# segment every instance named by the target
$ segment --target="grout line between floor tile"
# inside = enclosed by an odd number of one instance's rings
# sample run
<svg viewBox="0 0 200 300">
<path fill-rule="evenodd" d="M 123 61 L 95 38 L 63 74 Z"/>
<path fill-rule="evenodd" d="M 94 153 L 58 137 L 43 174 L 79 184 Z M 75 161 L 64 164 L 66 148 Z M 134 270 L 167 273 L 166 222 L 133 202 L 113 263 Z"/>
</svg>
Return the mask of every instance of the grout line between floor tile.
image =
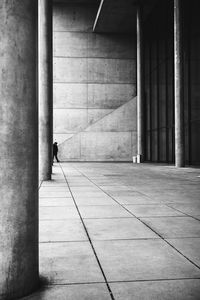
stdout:
<svg viewBox="0 0 200 300">
<path fill-rule="evenodd" d="M 178 281 L 182 280 L 186 281 L 193 280 L 200 280 L 200 277 L 190 277 L 192 278 L 186 277 L 188 278 L 170 278 L 162 279 L 164 278 L 152 279 L 131 280 L 127 280 L 119 281 L 121 280 L 115 281 L 108 281 L 109 284 L 125 283 L 129 283 L 146 282 L 156 282 L 173 281 Z M 50 287 L 61 286 L 65 286 L 82 285 L 86 285 L 101 284 L 105 284 L 105 282 L 97 281 L 99 282 L 85 282 L 67 283 L 53 283 L 45 285 L 45 287 L 50 288 Z"/>
<path fill-rule="evenodd" d="M 116 200 L 106 192 L 103 192 L 108 195 L 117 203 L 122 207 L 136 218 L 142 223 L 155 233 L 157 235 L 167 244 L 171 247 L 177 252 L 181 255 L 187 260 L 200 270 L 200 266 L 198 265 L 190 259 L 185 255 L 169 242 L 160 234 L 157 232 L 144 221 L 139 218 L 131 212 L 125 207 Z M 91 180 L 84 174 L 80 171 L 74 167 L 77 171 L 78 171 L 89 180 L 94 184 L 101 190 L 103 191 L 102 189 Z"/>
<path fill-rule="evenodd" d="M 90 244 L 96 259 L 103 276 L 104 279 L 107 287 L 108 289 L 108 291 L 112 300 L 115 300 L 111 289 L 108 283 L 106 276 L 102 267 L 99 259 L 97 255 L 96 251 L 94 247 L 91 239 L 88 232 L 85 224 L 82 217 L 76 202 L 74 196 L 73 198 L 73 194 L 69 185 L 66 177 L 61 165 L 60 166 L 60 167 L 63 173 L 65 179 L 68 186 L 74 202 L 80 217 L 82 223 L 84 228 Z"/>
<path fill-rule="evenodd" d="M 183 212 L 180 210 L 176 208 L 170 206 L 170 205 L 166 205 L 171 208 L 172 208 L 177 211 L 183 213 L 186 217 L 190 217 L 200 222 L 200 220 L 194 216 L 192 216 L 184 212 Z"/>
</svg>

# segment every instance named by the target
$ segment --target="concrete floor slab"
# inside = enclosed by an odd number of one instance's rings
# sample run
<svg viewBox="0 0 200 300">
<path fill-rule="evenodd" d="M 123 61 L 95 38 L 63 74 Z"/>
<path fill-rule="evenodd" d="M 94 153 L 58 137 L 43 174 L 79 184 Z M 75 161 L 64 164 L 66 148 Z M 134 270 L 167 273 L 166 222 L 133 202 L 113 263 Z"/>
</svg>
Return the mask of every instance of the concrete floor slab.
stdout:
<svg viewBox="0 0 200 300">
<path fill-rule="evenodd" d="M 170 300 L 174 299 L 179 300 L 195 300 L 199 299 L 200 291 L 200 279 L 194 279 L 192 280 L 182 280 L 160 281 L 136 282 L 112 283 L 110 284 L 115 300 L 131 300 L 135 299 L 140 300 Z"/>
<path fill-rule="evenodd" d="M 183 239 L 167 239 L 168 242 L 181 252 L 185 256 L 200 267 L 200 238 L 185 238 Z"/>
<path fill-rule="evenodd" d="M 141 193 L 137 192 L 134 187 L 130 186 L 122 185 L 118 185 L 120 186 L 98 186 L 104 190 L 105 192 L 122 191 L 133 191 L 137 194 L 140 194 L 141 196 Z"/>
<path fill-rule="evenodd" d="M 51 192 L 69 192 L 69 190 L 68 186 L 58 186 L 54 185 L 56 186 L 41 186 L 40 191 L 41 192 L 43 193 L 48 192 L 46 193 Z"/>
<path fill-rule="evenodd" d="M 111 299 L 106 285 L 102 283 L 97 284 L 93 283 L 95 284 L 80 284 L 70 285 L 56 286 L 47 287 L 36 293 L 28 297 L 23 298 L 22 300 L 65 300 L 63 299 L 72 300 L 109 300 Z"/>
<path fill-rule="evenodd" d="M 83 191 L 85 192 L 79 191 L 73 191 L 73 196 L 75 197 L 79 197 L 92 198 L 90 197 L 94 198 L 94 197 L 96 198 L 108 196 L 103 192 L 101 191 L 95 192 L 97 191 Z"/>
<path fill-rule="evenodd" d="M 42 182 L 41 186 L 44 187 L 67 187 L 67 184 L 65 179 L 64 179 L 61 181 L 59 181 L 52 179 L 52 181 L 46 181 Z"/>
<path fill-rule="evenodd" d="M 146 280 L 171 279 L 192 278 L 200 278 L 200 270 L 182 256 L 162 240 L 155 240 L 147 240 L 99 241 L 94 241 L 94 246 L 108 281 L 123 281 Z"/>
<path fill-rule="evenodd" d="M 88 240 L 87 236 L 85 232 L 81 221 L 80 220 L 72 219 L 68 219 L 70 220 L 54 221 L 51 220 L 47 221 L 40 221 L 40 242 L 51 242 L 70 241 L 84 241 Z"/>
<path fill-rule="evenodd" d="M 85 182 L 75 181 L 76 182 L 72 181 L 74 182 L 68 182 L 69 186 L 72 187 L 93 187 L 93 184 L 89 182 Z"/>
<path fill-rule="evenodd" d="M 72 198 L 41 198 L 40 197 L 39 202 L 40 207 L 48 206 L 52 207 L 56 206 L 60 207 L 61 206 L 74 206 L 74 202 Z"/>
<path fill-rule="evenodd" d="M 49 193 L 69 191 L 67 181 L 70 186 L 76 203 L 84 216 L 83 221 L 90 237 L 91 244 L 80 219 L 52 220 L 40 220 L 41 259 L 41 274 L 48 278 L 50 284 L 47 288 L 46 293 L 38 293 L 36 299 L 89 299 L 107 299 L 109 295 L 100 269 L 94 254 L 91 242 L 94 246 L 99 260 L 108 280 L 114 295 L 115 300 L 150 299 L 198 299 L 199 290 L 196 283 L 200 275 L 200 269 L 194 265 L 191 261 L 199 265 L 199 221 L 189 217 L 176 216 L 176 213 L 195 213 L 195 218 L 198 219 L 199 187 L 198 169 L 187 168 L 179 169 L 169 166 L 154 164 L 108 163 L 83 163 L 68 163 L 54 164 L 52 181 L 42 182 L 41 192 L 48 196 L 40 198 L 40 206 L 46 216 L 53 214 L 53 219 L 56 214 L 49 211 L 59 208 L 61 217 L 68 207 L 75 207 L 71 194 L 67 197 L 53 196 L 48 198 Z M 145 222 L 152 222 L 150 226 L 169 240 L 165 241 L 135 217 L 125 218 L 114 214 L 123 208 L 119 204 L 130 210 Z M 182 238 L 186 233 L 189 237 L 195 233 L 195 238 Z M 115 193 L 111 198 L 106 193 Z M 130 284 L 124 281 L 138 281 Z M 173 206 L 180 203 L 181 207 Z M 169 215 L 176 211 L 174 216 Z M 112 282 L 117 280 L 125 282 Z M 99 219 L 102 215 L 105 218 Z M 95 219 L 86 219 L 90 217 Z"/>
<path fill-rule="evenodd" d="M 100 206 L 83 206 L 79 207 L 80 212 L 82 217 L 85 218 L 93 218 L 97 219 L 108 218 L 130 218 L 133 216 L 128 212 L 122 207 L 118 205 L 114 206 L 110 205 L 112 206 L 106 205 L 108 206 L 103 205 L 105 206 L 98 205 Z"/>
<path fill-rule="evenodd" d="M 181 212 L 185 213 L 191 216 L 196 216 L 200 215 L 200 199 L 199 202 L 195 202 L 191 204 L 192 203 L 176 204 L 171 204 L 170 207 L 174 208 Z"/>
<path fill-rule="evenodd" d="M 100 191 L 98 187 L 94 186 L 78 186 L 74 187 L 71 187 L 72 194 L 74 192 L 79 192 L 77 193 L 82 192 L 80 193 L 89 192 L 98 192 Z"/>
<path fill-rule="evenodd" d="M 56 198 L 54 197 L 59 198 L 71 197 L 71 193 L 68 191 L 41 191 L 40 193 L 39 191 L 39 196 L 40 198 L 44 197 L 48 197 L 49 198 L 51 197 Z"/>
<path fill-rule="evenodd" d="M 117 190 L 113 191 L 109 191 L 108 194 L 114 197 L 118 197 L 122 196 L 123 198 L 123 196 L 134 197 L 132 198 L 137 197 L 146 197 L 145 195 L 134 190 Z"/>
<path fill-rule="evenodd" d="M 40 220 L 56 220 L 73 219 L 78 219 L 80 218 L 77 210 L 75 206 L 66 206 L 64 207 L 40 207 L 39 212 L 39 216 Z"/>
<path fill-rule="evenodd" d="M 145 194 L 148 195 L 148 196 L 157 200 L 159 200 L 165 203 L 188 203 L 195 202 L 199 201 L 199 195 L 186 195 L 178 193 L 175 189 L 173 193 L 174 194 L 168 194 L 168 192 L 163 193 L 161 192 L 149 192 Z M 164 186 L 163 189 L 164 190 L 165 190 Z"/>
<path fill-rule="evenodd" d="M 200 237 L 200 222 L 190 217 L 161 217 L 157 218 L 142 218 L 143 221 L 149 226 L 163 237 L 165 238 L 196 237 Z"/>
<path fill-rule="evenodd" d="M 86 227 L 92 240 L 111 240 L 118 239 L 116 240 L 127 239 L 139 239 L 158 238 L 158 236 L 152 231 L 138 220 L 134 218 L 120 218 L 122 219 L 116 218 L 118 219 L 85 219 L 84 221 L 86 225 Z"/>
<path fill-rule="evenodd" d="M 184 214 L 173 209 L 165 205 L 161 205 L 157 204 L 155 205 L 151 204 L 153 205 L 125 205 L 125 207 L 137 217 L 147 217 L 154 216 L 152 217 L 159 216 L 184 216 Z"/>
<path fill-rule="evenodd" d="M 129 205 L 130 203 L 130 205 L 139 204 L 158 204 L 156 203 L 160 204 L 162 202 L 159 200 L 157 200 L 143 196 L 113 196 L 113 200 L 114 199 L 121 204 Z"/>
<path fill-rule="evenodd" d="M 104 205 L 108 206 L 113 205 L 118 206 L 118 205 L 113 199 L 108 196 L 104 196 L 102 197 L 96 197 L 98 198 L 92 197 L 75 197 L 75 200 L 78 206 L 100 206 Z"/>
<path fill-rule="evenodd" d="M 62 284 L 73 283 L 85 283 L 100 282 L 104 282 L 104 279 L 93 252 L 90 246 L 89 242 L 71 242 L 67 243 L 46 243 L 40 244 L 40 274 L 46 278 L 51 284 L 56 283 Z"/>
</svg>

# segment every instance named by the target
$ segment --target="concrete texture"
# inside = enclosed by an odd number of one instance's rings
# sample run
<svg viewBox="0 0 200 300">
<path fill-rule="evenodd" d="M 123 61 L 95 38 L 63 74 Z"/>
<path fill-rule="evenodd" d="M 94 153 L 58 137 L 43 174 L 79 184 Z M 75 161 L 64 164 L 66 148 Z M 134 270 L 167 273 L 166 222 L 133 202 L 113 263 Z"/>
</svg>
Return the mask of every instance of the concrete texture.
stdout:
<svg viewBox="0 0 200 300">
<path fill-rule="evenodd" d="M 160 300 L 183 299 L 199 300 L 200 288 L 200 261 L 199 248 L 200 238 L 196 236 L 199 228 L 200 221 L 192 217 L 193 210 L 188 208 L 199 205 L 199 170 L 190 168 L 186 169 L 176 169 L 175 167 L 145 164 L 140 165 L 128 163 L 64 163 L 53 165 L 53 181 L 44 181 L 41 186 L 41 191 L 45 191 L 47 197 L 53 191 L 58 192 L 67 191 L 71 194 L 70 198 L 66 195 L 61 198 L 40 197 L 40 273 L 49 282 L 41 290 L 25 299 L 39 300 L 52 299 L 87 299 L 92 300 L 101 299 L 123 300 L 156 299 Z M 119 200 L 127 197 L 135 204 L 126 204 Z M 48 206 L 44 206 L 44 201 L 50 201 Z M 187 206 L 187 212 L 183 211 L 182 207 Z M 180 198 L 184 198 L 184 203 L 180 204 Z M 182 232 L 186 232 L 183 238 Z"/>
<path fill-rule="evenodd" d="M 184 93 L 183 89 L 184 85 L 184 56 L 183 45 L 184 47 L 183 40 L 183 12 L 180 0 L 174 0 L 174 96 L 175 112 L 174 110 L 175 118 L 175 163 L 177 167 L 185 167 L 185 155 L 184 124 L 184 106 L 183 97 Z"/>
<path fill-rule="evenodd" d="M 169 300 L 173 299 L 180 300 L 184 299 L 185 300 L 197 300 L 199 297 L 199 289 L 200 279 L 188 280 L 190 279 L 182 281 L 180 280 L 171 281 L 169 280 L 163 281 L 159 281 L 141 282 L 111 283 L 111 287 L 116 300 L 121 300 L 125 299 L 128 300 L 132 300 L 134 294 L 134 299 L 140 299 L 144 300 L 155 299 Z"/>
<path fill-rule="evenodd" d="M 109 34 L 98 34 L 92 33 L 93 22 L 98 8 L 97 4 L 77 5 L 56 3 L 54 6 L 54 78 L 54 140 L 57 140 L 59 144 L 59 158 L 63 161 L 88 161 L 92 160 L 104 161 L 108 160 L 115 161 L 115 160 L 130 161 L 135 151 L 136 136 L 132 135 L 132 131 L 136 132 L 136 100 L 129 103 L 136 93 L 136 46 L 135 39 L 132 35 Z"/>
<path fill-rule="evenodd" d="M 78 114 L 77 110 L 70 110 L 76 114 L 77 114 L 77 118 L 73 120 L 73 114 L 69 117 L 68 122 L 64 123 L 64 116 L 60 119 L 56 118 L 59 122 L 55 124 L 55 133 L 57 128 L 62 128 L 62 131 L 65 131 L 67 126 L 63 128 L 67 123 L 73 132 L 76 127 L 75 121 L 77 124 L 77 128 L 83 127 L 84 131 L 81 130 L 64 141 L 63 140 L 59 148 L 59 156 L 61 160 L 66 160 L 70 159 L 88 161 L 86 160 L 94 161 L 109 160 L 113 161 L 117 159 L 123 161 L 131 160 L 132 158 L 131 154 L 137 152 L 137 143 L 136 139 L 137 135 L 136 130 L 136 124 L 132 123 L 135 118 L 136 120 L 136 97 L 116 109 L 108 113 L 92 124 L 88 126 L 84 128 L 86 122 L 86 115 L 78 118 Z M 55 113 L 55 115 L 62 116 L 69 110 L 65 110 L 65 112 Z M 80 112 L 84 114 L 85 109 Z M 60 124 L 60 127 L 57 125 Z"/>
<path fill-rule="evenodd" d="M 124 35 L 114 34 L 110 35 L 100 34 L 93 34 L 86 32 L 76 32 L 76 34 L 67 31 L 61 32 L 59 31 L 54 33 L 54 56 L 61 57 L 86 57 L 84 58 L 93 57 L 110 58 L 112 52 L 112 58 L 120 58 L 118 59 L 127 58 L 135 58 L 136 56 L 134 45 L 134 40 L 129 37 L 130 36 Z M 107 50 L 110 49 L 110 52 Z"/>
<path fill-rule="evenodd" d="M 40 246 L 40 274 L 45 277 L 47 277 L 51 284 L 59 283 L 63 284 L 76 283 L 101 282 L 104 282 L 104 279 L 92 249 L 89 242 L 79 242 L 74 242 L 66 243 L 42 243 Z M 52 256 L 55 258 L 52 260 Z"/>
<path fill-rule="evenodd" d="M 135 131 L 136 133 L 137 125 L 132 121 L 136 119 L 136 113 L 137 107 L 136 98 L 134 98 L 123 105 L 116 109 L 111 113 L 110 113 L 106 116 L 94 124 L 93 124 L 86 129 L 87 132 L 93 131 L 98 132 L 124 132 Z"/>
<path fill-rule="evenodd" d="M 0 299 L 11 299 L 26 295 L 34 290 L 38 285 L 39 278 L 38 273 L 38 170 L 38 126 L 36 82 L 37 69 L 36 48 L 37 43 L 36 39 L 37 25 L 37 2 L 32 0 L 12 1 L 6 1 L 2 0 L 0 6 L 0 39 L 1 43 L 0 52 L 0 79 L 1 83 L 0 88 L 0 137 L 1 153 L 2 157 L 0 171 L 1 198 L 0 211 L 0 230 L 1 234 L 0 245 Z"/>
<path fill-rule="evenodd" d="M 143 11 L 142 7 L 138 4 L 136 16 L 137 31 L 137 163 L 142 163 L 145 159 L 145 137 L 144 133 L 145 119 L 145 92 L 144 88 L 145 84 L 144 77 L 144 33 L 143 35 L 144 27 L 144 23 L 143 19 L 144 19 Z"/>
<path fill-rule="evenodd" d="M 28 300 L 61 300 L 65 299 L 74 300 L 80 300 L 80 296 L 82 300 L 110 300 L 110 297 L 109 292 L 107 289 L 106 284 L 101 283 L 95 284 L 93 284 L 89 283 L 91 284 L 80 284 L 64 286 L 53 286 L 49 288 L 43 290 L 30 297 L 26 298 Z"/>
<path fill-rule="evenodd" d="M 50 1 L 46 0 L 39 0 L 38 3 L 38 78 L 39 122 L 39 173 L 41 180 L 50 180 L 52 171 L 52 160 L 53 152 L 52 154 L 53 134 L 53 102 L 52 63 L 52 5 Z"/>
</svg>

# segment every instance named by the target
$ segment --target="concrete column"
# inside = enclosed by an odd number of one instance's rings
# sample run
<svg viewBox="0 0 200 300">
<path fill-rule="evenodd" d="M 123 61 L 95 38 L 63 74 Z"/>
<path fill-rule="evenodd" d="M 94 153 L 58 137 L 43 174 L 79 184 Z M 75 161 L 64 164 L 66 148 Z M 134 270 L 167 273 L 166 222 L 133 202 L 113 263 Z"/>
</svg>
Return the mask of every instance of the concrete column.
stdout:
<svg viewBox="0 0 200 300">
<path fill-rule="evenodd" d="M 183 51 L 182 28 L 181 4 L 181 0 L 174 0 L 174 62 L 175 84 L 175 163 L 176 167 L 184 167 L 185 163 L 184 146 L 184 94 L 183 71 Z"/>
<path fill-rule="evenodd" d="M 53 107 L 52 84 L 52 19 L 52 5 L 51 0 L 39 0 L 39 52 L 38 56 L 39 62 L 39 122 L 39 172 L 41 180 L 50 180 L 52 171 L 52 155 L 53 133 Z"/>
<path fill-rule="evenodd" d="M 0 151 L 1 155 L 0 164 L 0 278 L 0 299 L 15 299 L 31 292 L 38 286 L 39 277 L 38 272 L 38 132 L 37 93 L 37 54 L 36 50 L 37 42 L 37 1 L 33 0 L 1 0 L 0 5 Z"/>
<path fill-rule="evenodd" d="M 144 105 L 144 79 L 143 50 L 143 42 L 142 21 L 142 17 L 141 8 L 142 7 L 138 6 L 137 11 L 137 161 L 138 163 L 143 162 L 144 158 Z"/>
</svg>

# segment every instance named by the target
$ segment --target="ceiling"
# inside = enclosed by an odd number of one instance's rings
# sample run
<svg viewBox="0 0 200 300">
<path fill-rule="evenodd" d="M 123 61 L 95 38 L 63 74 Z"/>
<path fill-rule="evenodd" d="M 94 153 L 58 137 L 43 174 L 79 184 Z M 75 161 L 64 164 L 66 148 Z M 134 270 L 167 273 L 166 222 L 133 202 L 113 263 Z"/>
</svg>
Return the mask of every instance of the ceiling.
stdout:
<svg viewBox="0 0 200 300">
<path fill-rule="evenodd" d="M 60 2 L 65 3 L 72 4 L 94 4 L 100 7 L 99 8 L 96 17 L 94 21 L 93 31 L 101 33 L 102 32 L 107 32 L 123 33 L 136 32 L 136 14 L 138 2 L 142 4 L 144 9 L 144 16 L 147 16 L 150 12 L 155 4 L 157 0 L 52 0 L 56 3 Z"/>
<path fill-rule="evenodd" d="M 135 27 L 136 5 L 136 1 L 138 0 L 102 0 L 101 5 L 98 12 L 94 26 L 94 31 L 97 32 L 125 32 L 134 31 Z"/>
<path fill-rule="evenodd" d="M 94 25 L 93 31 L 98 32 L 119 32 L 117 33 L 124 32 L 136 32 L 136 13 L 138 4 L 142 4 L 144 14 L 144 18 L 150 13 L 157 0 L 101 0 L 101 1 Z"/>
</svg>

